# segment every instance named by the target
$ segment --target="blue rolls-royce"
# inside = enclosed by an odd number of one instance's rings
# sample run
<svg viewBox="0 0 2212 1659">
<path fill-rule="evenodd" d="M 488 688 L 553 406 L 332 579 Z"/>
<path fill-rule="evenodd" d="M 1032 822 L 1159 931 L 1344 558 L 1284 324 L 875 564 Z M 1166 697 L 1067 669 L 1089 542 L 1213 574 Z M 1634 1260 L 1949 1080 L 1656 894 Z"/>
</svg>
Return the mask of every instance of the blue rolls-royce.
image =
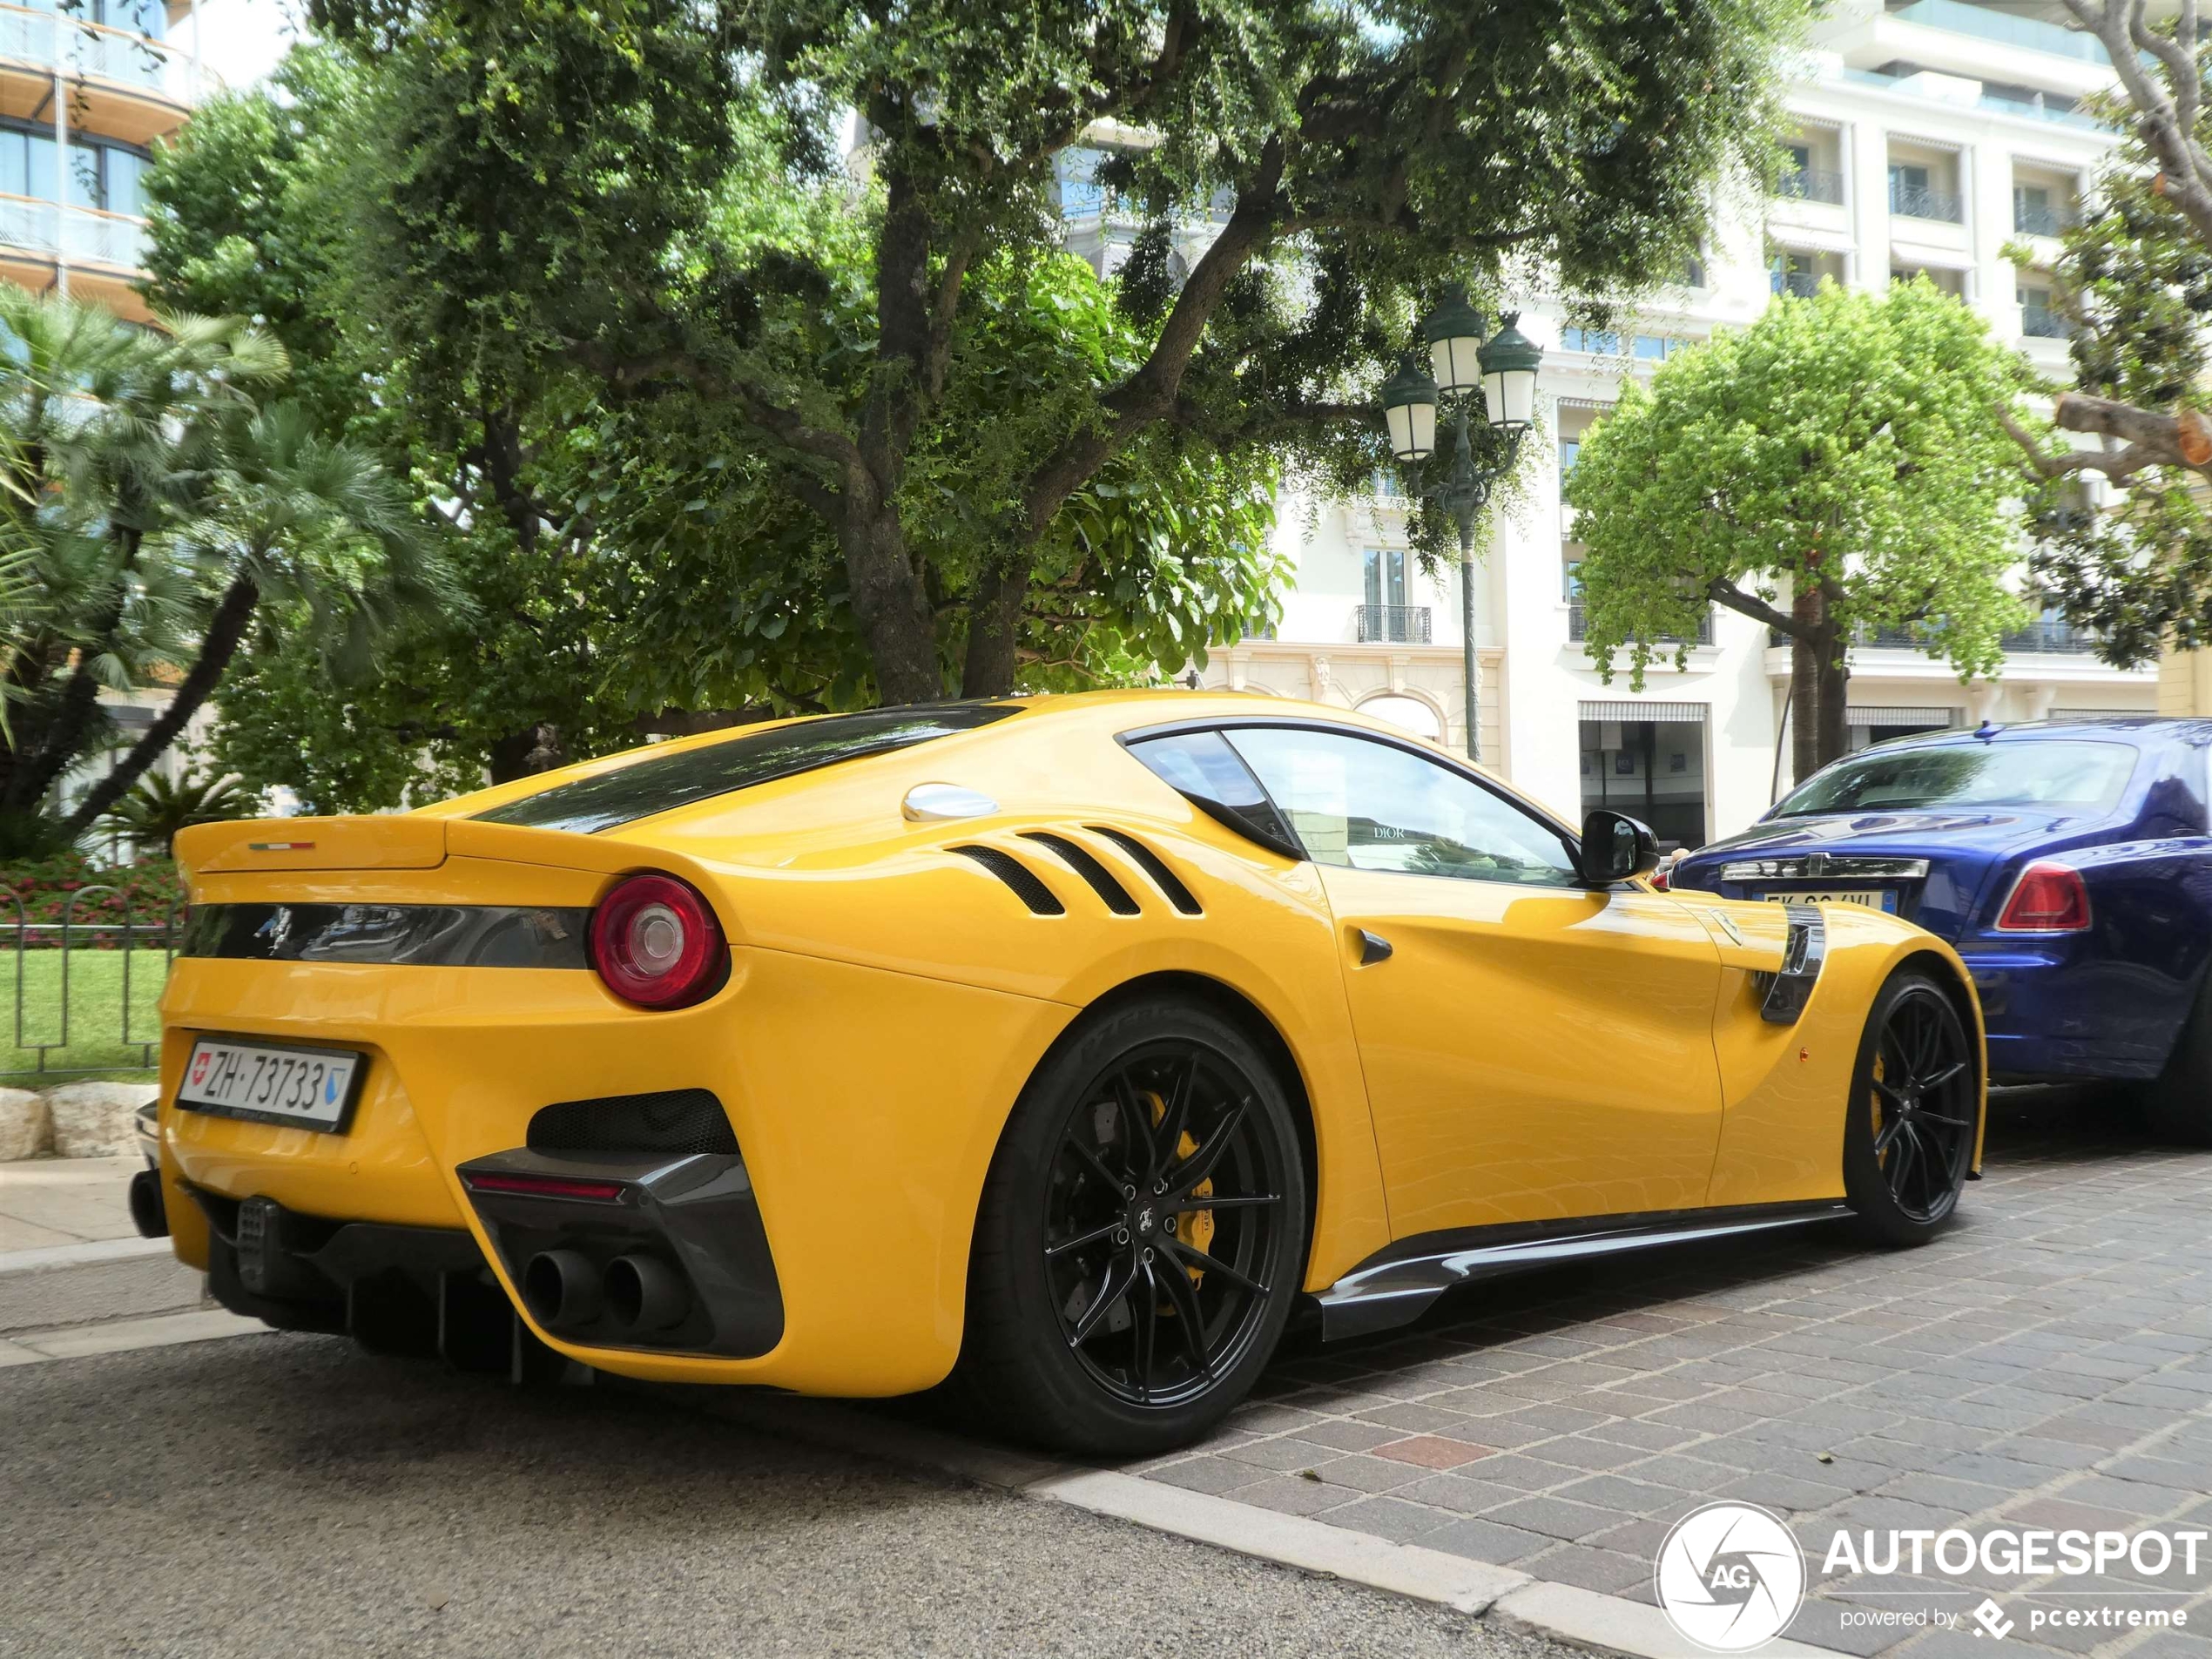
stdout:
<svg viewBox="0 0 2212 1659">
<path fill-rule="evenodd" d="M 1953 944 L 1970 967 L 1983 1000 L 1993 1080 L 2119 1079 L 2141 1082 L 2146 1107 L 2160 1130 L 2196 1142 L 2212 1138 L 2212 720 L 2141 718 L 2000 727 L 1894 740 L 1831 764 L 1798 786 L 1747 831 L 1698 849 L 1674 867 L 1672 886 L 1742 897 L 1870 904 L 1911 919 Z"/>
</svg>

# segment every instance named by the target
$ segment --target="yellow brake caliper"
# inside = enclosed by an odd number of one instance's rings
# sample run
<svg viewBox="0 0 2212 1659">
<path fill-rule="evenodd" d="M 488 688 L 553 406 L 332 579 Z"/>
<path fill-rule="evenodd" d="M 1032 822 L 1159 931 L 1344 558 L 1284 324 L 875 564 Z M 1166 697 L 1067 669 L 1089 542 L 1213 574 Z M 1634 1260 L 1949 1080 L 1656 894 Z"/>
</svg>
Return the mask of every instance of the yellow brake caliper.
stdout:
<svg viewBox="0 0 2212 1659">
<path fill-rule="evenodd" d="M 1884 1127 L 1880 1089 L 1870 1089 L 1870 1109 L 1874 1136 L 1878 1143 Z M 1885 1081 L 1885 1062 L 1878 1049 L 1874 1060 L 1871 1076 L 1877 1083 Z M 1885 1149 L 1877 1156 L 1878 1168 L 1886 1169 L 1886 1162 L 1895 1149 L 1893 1143 L 1891 1148 Z"/>
<path fill-rule="evenodd" d="M 1210 1209 L 1188 1213 L 1187 1221 L 1177 1235 L 1187 1244 L 1203 1253 L 1209 1252 L 1216 1225 Z M 1150 1105 L 1153 1124 L 1157 1127 L 1163 1119 L 1166 1109 L 1164 1100 L 1157 1092 L 1147 1090 L 1143 1096 Z M 1198 1144 L 1187 1129 L 1181 1132 L 1176 1153 L 1178 1159 L 1188 1159 L 1198 1151 Z M 1211 1196 L 1215 1190 L 1211 1177 L 1192 1189 L 1193 1197 Z M 1186 1269 L 1194 1284 L 1203 1284 L 1204 1270 Z"/>
</svg>

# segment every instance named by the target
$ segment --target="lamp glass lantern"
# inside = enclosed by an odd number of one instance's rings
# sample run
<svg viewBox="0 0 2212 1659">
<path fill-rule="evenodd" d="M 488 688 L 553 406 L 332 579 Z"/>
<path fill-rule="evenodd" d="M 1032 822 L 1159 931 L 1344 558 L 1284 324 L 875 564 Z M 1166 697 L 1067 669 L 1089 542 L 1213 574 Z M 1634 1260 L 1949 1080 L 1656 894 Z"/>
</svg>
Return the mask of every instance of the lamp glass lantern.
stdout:
<svg viewBox="0 0 2212 1659">
<path fill-rule="evenodd" d="M 1409 354 L 1382 388 L 1382 399 L 1393 454 L 1400 462 L 1412 463 L 1424 459 L 1435 450 L 1439 384 L 1421 368 L 1417 359 Z"/>
<path fill-rule="evenodd" d="M 1429 350 L 1433 374 L 1440 391 L 1448 396 L 1472 392 L 1480 381 L 1480 352 L 1483 343 L 1483 318 L 1471 303 L 1463 286 L 1454 284 L 1447 292 L 1446 300 L 1425 319 L 1421 328 Z"/>
<path fill-rule="evenodd" d="M 1487 410 L 1492 425 L 1506 428 L 1526 428 L 1534 423 L 1534 390 L 1542 354 L 1541 348 L 1517 328 L 1518 314 L 1506 314 L 1500 332 L 1480 347 L 1479 356 Z"/>
</svg>

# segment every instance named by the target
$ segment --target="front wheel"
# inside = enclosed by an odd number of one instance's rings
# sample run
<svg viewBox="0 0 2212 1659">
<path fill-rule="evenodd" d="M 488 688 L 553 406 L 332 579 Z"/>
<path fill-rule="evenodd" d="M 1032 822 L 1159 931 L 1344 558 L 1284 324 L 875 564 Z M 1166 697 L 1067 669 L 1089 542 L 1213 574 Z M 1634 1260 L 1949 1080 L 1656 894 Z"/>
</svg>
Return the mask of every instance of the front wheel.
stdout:
<svg viewBox="0 0 2212 1659">
<path fill-rule="evenodd" d="M 1843 1143 L 1845 1191 L 1862 1233 L 1880 1243 L 1901 1246 L 1924 1243 L 1939 1232 L 1954 1213 L 1978 1143 L 1982 1094 L 1972 1037 L 1945 988 L 1925 973 L 1908 969 L 1892 975 L 1875 1000 L 1857 1061 Z"/>
<path fill-rule="evenodd" d="M 1046 1061 L 1019 1101 L 995 1156 L 979 1212 L 959 1385 L 993 1426 L 1064 1451 L 1123 1457 L 1163 1451 L 1201 1435 L 1245 1396 L 1278 1341 L 1299 1287 L 1305 1257 L 1308 1184 L 1284 1085 L 1244 1031 L 1207 1008 L 1147 1001 L 1101 1015 Z"/>
</svg>

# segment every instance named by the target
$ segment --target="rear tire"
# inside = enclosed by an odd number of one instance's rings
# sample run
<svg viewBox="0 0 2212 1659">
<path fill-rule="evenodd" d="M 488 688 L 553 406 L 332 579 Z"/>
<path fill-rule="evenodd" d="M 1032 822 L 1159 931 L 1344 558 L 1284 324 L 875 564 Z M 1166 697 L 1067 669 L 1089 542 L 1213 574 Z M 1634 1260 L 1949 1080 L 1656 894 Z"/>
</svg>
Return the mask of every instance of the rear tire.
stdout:
<svg viewBox="0 0 2212 1659">
<path fill-rule="evenodd" d="M 2212 970 L 2209 968 L 2192 1011 L 2160 1076 L 2134 1093 L 2146 1126 L 2161 1139 L 2190 1146 L 2212 1146 Z"/>
<path fill-rule="evenodd" d="M 1843 1157 L 1845 1191 L 1859 1234 L 1871 1242 L 1898 1248 L 1925 1244 L 1951 1222 L 1979 1142 L 1982 1102 L 1980 1062 L 1971 1035 L 1945 987 L 1925 972 L 1907 968 L 1892 975 L 1875 999 L 1860 1045 L 1845 1121 Z"/>
<path fill-rule="evenodd" d="M 1244 1397 L 1275 1350 L 1300 1288 L 1305 1256 L 1308 1179 L 1285 1088 L 1253 1042 L 1233 1022 L 1204 1006 L 1166 999 L 1136 1001 L 1096 1017 L 1055 1049 L 1025 1088 L 1000 1142 L 979 1207 L 964 1338 L 954 1393 L 988 1426 L 1061 1451 L 1111 1458 L 1158 1453 L 1202 1436 Z"/>
</svg>

